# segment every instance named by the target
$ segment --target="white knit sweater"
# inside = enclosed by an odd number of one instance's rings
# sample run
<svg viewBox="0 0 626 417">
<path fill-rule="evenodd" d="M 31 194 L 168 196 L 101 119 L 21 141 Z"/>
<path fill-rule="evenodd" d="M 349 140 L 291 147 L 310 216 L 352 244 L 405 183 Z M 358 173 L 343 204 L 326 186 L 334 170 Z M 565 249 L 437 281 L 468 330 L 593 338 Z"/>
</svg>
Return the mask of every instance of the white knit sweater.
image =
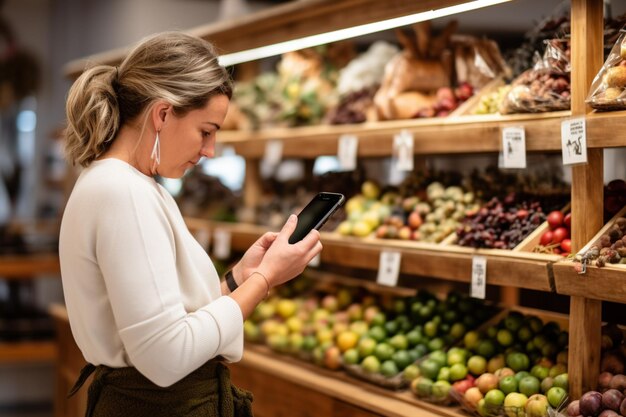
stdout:
<svg viewBox="0 0 626 417">
<path fill-rule="evenodd" d="M 230 361 L 240 361 L 243 350 L 243 318 L 238 304 L 230 297 L 221 295 L 219 278 L 209 257 L 189 232 L 174 199 L 153 179 L 120 160 L 111 158 L 94 162 L 82 172 L 70 196 L 62 221 L 59 248 L 64 295 L 73 335 L 86 360 L 95 365 L 103 364 L 112 367 L 134 366 L 155 384 L 165 386 L 173 384 L 215 356 L 220 355 Z"/>
</svg>

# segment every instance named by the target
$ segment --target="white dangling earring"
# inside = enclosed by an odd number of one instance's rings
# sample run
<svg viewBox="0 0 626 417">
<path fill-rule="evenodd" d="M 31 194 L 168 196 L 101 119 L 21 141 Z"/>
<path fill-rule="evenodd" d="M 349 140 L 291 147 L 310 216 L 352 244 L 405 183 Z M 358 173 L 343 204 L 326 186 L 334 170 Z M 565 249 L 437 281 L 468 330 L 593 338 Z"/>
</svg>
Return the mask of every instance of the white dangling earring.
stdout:
<svg viewBox="0 0 626 417">
<path fill-rule="evenodd" d="M 157 131 L 154 145 L 152 151 L 151 156 L 151 160 L 154 160 L 152 170 L 156 172 L 156 169 L 160 163 L 160 145 L 159 132 Z"/>
</svg>

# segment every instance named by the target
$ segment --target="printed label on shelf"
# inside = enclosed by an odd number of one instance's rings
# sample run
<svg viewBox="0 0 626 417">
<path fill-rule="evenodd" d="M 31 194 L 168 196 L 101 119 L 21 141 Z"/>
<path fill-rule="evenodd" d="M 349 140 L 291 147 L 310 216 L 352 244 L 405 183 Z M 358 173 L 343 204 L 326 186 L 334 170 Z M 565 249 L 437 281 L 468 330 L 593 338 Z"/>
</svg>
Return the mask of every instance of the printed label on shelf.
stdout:
<svg viewBox="0 0 626 417">
<path fill-rule="evenodd" d="M 509 168 L 522 169 L 527 167 L 526 158 L 525 133 L 524 127 L 508 127 L 502 129 L 502 152 L 503 158 L 502 162 L 503 168 Z"/>
<path fill-rule="evenodd" d="M 231 253 L 231 235 L 230 231 L 223 229 L 217 229 L 213 232 L 213 254 L 215 258 L 220 260 L 229 258 Z"/>
<path fill-rule="evenodd" d="M 377 278 L 377 283 L 381 285 L 396 287 L 398 280 L 400 271 L 401 253 L 394 251 L 380 251 L 379 268 Z"/>
<path fill-rule="evenodd" d="M 338 157 L 340 166 L 343 171 L 351 171 L 356 169 L 357 159 L 358 142 L 358 138 L 354 135 L 345 134 L 340 136 L 339 140 L 338 149 Z"/>
<path fill-rule="evenodd" d="M 283 146 L 283 142 L 279 140 L 271 140 L 266 143 L 264 156 L 263 159 L 264 163 L 271 167 L 275 167 L 280 164 L 282 160 Z"/>
<path fill-rule="evenodd" d="M 322 255 L 318 254 L 308 263 L 308 266 L 315 267 L 319 267 L 321 262 L 321 256 Z"/>
<path fill-rule="evenodd" d="M 474 256 L 472 259 L 472 272 L 471 281 L 470 296 L 474 298 L 484 299 L 486 291 L 486 258 L 483 256 Z"/>
<path fill-rule="evenodd" d="M 570 165 L 587 163 L 586 123 L 584 117 L 583 117 L 564 120 L 561 125 L 562 156 L 564 165 Z"/>
<path fill-rule="evenodd" d="M 394 164 L 396 170 L 403 171 L 413 171 L 414 167 L 414 135 L 406 130 L 402 130 L 399 134 L 394 135 L 393 150 Z"/>
</svg>

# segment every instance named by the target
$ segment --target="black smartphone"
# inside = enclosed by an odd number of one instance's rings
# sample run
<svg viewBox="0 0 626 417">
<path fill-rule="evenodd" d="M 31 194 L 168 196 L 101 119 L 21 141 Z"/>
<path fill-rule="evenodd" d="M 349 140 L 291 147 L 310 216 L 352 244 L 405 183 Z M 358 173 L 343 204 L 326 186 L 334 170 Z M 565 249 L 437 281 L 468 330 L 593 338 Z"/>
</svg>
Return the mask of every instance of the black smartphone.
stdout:
<svg viewBox="0 0 626 417">
<path fill-rule="evenodd" d="M 313 229 L 319 230 L 335 211 L 344 203 L 345 197 L 341 194 L 337 193 L 321 192 L 310 201 L 298 215 L 298 223 L 296 229 L 289 239 L 289 243 L 293 244 L 303 239 Z"/>
</svg>

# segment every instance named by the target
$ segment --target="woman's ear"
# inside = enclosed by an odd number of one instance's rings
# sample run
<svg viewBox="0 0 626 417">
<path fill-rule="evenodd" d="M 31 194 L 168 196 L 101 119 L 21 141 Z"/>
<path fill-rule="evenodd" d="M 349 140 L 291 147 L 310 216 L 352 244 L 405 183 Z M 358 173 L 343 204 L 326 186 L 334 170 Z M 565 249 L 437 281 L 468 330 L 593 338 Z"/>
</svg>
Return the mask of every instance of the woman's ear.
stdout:
<svg viewBox="0 0 626 417">
<path fill-rule="evenodd" d="M 151 110 L 151 117 L 155 131 L 160 131 L 167 122 L 171 115 L 172 105 L 164 101 L 157 101 L 153 106 Z"/>
</svg>

